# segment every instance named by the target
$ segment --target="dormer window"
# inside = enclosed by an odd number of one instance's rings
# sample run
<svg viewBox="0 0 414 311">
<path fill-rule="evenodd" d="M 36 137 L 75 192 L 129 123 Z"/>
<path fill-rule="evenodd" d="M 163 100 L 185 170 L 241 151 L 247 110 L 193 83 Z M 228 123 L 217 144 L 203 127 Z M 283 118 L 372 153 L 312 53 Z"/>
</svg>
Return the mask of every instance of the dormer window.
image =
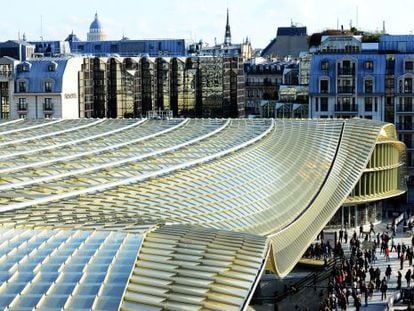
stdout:
<svg viewBox="0 0 414 311">
<path fill-rule="evenodd" d="M 28 62 L 23 62 L 20 66 L 20 71 L 23 72 L 29 72 L 30 70 L 31 64 Z"/>
<path fill-rule="evenodd" d="M 329 91 L 329 80 L 327 79 L 321 79 L 320 82 L 320 93 L 328 93 Z"/>
<path fill-rule="evenodd" d="M 48 71 L 51 72 L 56 71 L 57 63 L 54 62 L 50 62 L 48 66 Z"/>
<path fill-rule="evenodd" d="M 322 62 L 321 60 L 321 70 L 328 70 L 329 68 L 329 62 L 327 60 L 323 60 Z"/>
<path fill-rule="evenodd" d="M 368 60 L 366 61 L 365 62 L 365 69 L 368 70 L 373 70 L 373 62 L 372 60 Z"/>
<path fill-rule="evenodd" d="M 373 93 L 373 80 L 371 79 L 365 79 L 364 83 L 364 87 L 365 93 Z"/>
<path fill-rule="evenodd" d="M 18 91 L 21 92 L 27 92 L 27 82 L 25 81 L 19 81 L 18 84 Z"/>
<path fill-rule="evenodd" d="M 49 93 L 53 91 L 53 82 L 50 80 L 48 80 L 44 82 L 44 91 L 48 93 Z"/>
</svg>

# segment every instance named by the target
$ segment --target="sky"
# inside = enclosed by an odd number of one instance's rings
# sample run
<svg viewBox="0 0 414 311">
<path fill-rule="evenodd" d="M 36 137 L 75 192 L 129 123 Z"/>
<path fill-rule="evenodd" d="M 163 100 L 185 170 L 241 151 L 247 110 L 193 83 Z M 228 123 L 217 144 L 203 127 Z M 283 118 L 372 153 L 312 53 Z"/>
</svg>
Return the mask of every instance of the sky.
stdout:
<svg viewBox="0 0 414 311">
<path fill-rule="evenodd" d="M 47 0 L 37 1 L 22 0 L 18 1 L 7 1 L 7 5 L 2 5 L 2 17 L 0 21 L 0 41 L 16 39 L 25 32 L 28 41 L 38 41 L 42 36 L 44 40 L 63 40 L 73 31 L 81 40 L 85 40 L 96 11 L 109 40 L 121 39 L 123 35 L 131 39 L 179 38 L 196 41 L 202 40 L 211 45 L 223 42 L 227 7 L 230 11 L 230 24 L 233 43 L 241 43 L 247 36 L 252 43 L 253 48 L 264 48 L 276 35 L 277 27 L 289 26 L 293 23 L 298 26 L 306 26 L 309 34 L 329 28 L 334 29 L 342 25 L 347 29 L 351 23 L 359 29 L 370 31 L 382 30 L 384 19 L 387 32 L 391 34 L 410 34 L 414 32 L 414 20 L 412 16 L 414 9 L 414 0 L 396 0 L 392 1 L 378 0 L 208 0 L 121 0 L 114 1 L 100 0 L 75 0 L 65 1 Z"/>
</svg>

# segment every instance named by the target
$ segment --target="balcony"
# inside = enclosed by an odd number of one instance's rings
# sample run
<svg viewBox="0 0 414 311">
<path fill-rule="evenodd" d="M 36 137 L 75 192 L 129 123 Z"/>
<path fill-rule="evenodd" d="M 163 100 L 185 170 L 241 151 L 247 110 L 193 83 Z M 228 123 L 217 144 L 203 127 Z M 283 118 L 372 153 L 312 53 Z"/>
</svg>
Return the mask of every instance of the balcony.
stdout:
<svg viewBox="0 0 414 311">
<path fill-rule="evenodd" d="M 353 86 L 338 86 L 338 94 L 351 94 L 355 93 L 355 87 Z"/>
<path fill-rule="evenodd" d="M 54 107 L 53 103 L 43 103 L 43 110 L 46 112 L 52 112 L 53 110 L 53 105 Z"/>
<path fill-rule="evenodd" d="M 410 131 L 414 130 L 414 123 L 396 123 L 396 126 L 397 130 L 404 131 Z"/>
<path fill-rule="evenodd" d="M 399 103 L 396 107 L 396 111 L 399 112 L 413 113 L 414 111 L 413 106 L 411 105 L 399 105 Z"/>
<path fill-rule="evenodd" d="M 336 104 L 335 107 L 335 112 L 340 113 L 348 113 L 352 112 L 354 113 L 358 113 L 358 105 L 356 104 Z"/>
<path fill-rule="evenodd" d="M 412 95 L 413 91 L 414 90 L 410 87 L 406 87 L 402 90 L 400 90 L 400 94 L 407 94 Z"/>
<path fill-rule="evenodd" d="M 341 76 L 348 76 L 355 75 L 355 68 L 338 68 L 337 74 Z"/>
<path fill-rule="evenodd" d="M 275 88 L 278 84 L 275 82 L 267 81 L 264 81 L 260 82 L 245 82 L 245 86 L 275 86 Z"/>
<path fill-rule="evenodd" d="M 17 106 L 17 111 L 20 112 L 27 112 L 27 104 L 18 103 L 16 104 Z"/>
</svg>

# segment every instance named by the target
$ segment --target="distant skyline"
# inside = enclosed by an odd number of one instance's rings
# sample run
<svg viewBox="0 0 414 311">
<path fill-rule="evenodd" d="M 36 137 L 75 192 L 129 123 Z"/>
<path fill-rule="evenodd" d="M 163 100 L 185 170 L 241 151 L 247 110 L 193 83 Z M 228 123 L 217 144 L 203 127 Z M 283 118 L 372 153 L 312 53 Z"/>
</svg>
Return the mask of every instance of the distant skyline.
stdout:
<svg viewBox="0 0 414 311">
<path fill-rule="evenodd" d="M 414 22 L 411 17 L 414 10 L 414 0 L 396 0 L 392 2 L 381 0 L 345 0 L 341 1 L 323 0 L 257 0 L 253 1 L 243 0 L 154 0 L 150 1 L 132 0 L 107 1 L 89 0 L 54 1 L 44 0 L 40 2 L 32 1 L 11 1 L 2 7 L 2 17 L 0 21 L 0 41 L 16 39 L 25 32 L 28 41 L 49 40 L 63 40 L 73 31 L 81 40 L 85 40 L 96 11 L 109 40 L 119 40 L 124 35 L 130 39 L 175 38 L 191 39 L 196 41 L 202 40 L 212 46 L 216 38 L 217 43 L 223 43 L 227 8 L 229 7 L 232 43 L 240 43 L 248 36 L 254 48 L 264 48 L 276 35 L 277 27 L 288 26 L 292 23 L 298 26 L 307 26 L 308 34 L 321 31 L 327 28 L 336 29 L 338 25 L 348 29 L 352 20 L 352 25 L 367 31 L 381 31 L 384 19 L 387 32 L 391 34 L 413 34 Z"/>
</svg>

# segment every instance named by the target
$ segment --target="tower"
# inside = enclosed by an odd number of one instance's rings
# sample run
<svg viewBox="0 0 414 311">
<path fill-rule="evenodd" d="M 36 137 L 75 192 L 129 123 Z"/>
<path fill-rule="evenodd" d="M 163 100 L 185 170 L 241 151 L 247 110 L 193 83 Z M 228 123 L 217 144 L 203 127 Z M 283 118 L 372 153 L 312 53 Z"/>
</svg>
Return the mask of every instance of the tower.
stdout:
<svg viewBox="0 0 414 311">
<path fill-rule="evenodd" d="M 227 8 L 227 18 L 225 31 L 224 44 L 226 46 L 232 45 L 231 44 L 231 35 L 229 21 L 229 11 Z"/>
<path fill-rule="evenodd" d="M 102 25 L 98 18 L 98 14 L 96 12 L 94 21 L 91 23 L 89 32 L 87 34 L 87 41 L 103 41 L 106 39 L 106 35 L 103 30 Z"/>
</svg>

